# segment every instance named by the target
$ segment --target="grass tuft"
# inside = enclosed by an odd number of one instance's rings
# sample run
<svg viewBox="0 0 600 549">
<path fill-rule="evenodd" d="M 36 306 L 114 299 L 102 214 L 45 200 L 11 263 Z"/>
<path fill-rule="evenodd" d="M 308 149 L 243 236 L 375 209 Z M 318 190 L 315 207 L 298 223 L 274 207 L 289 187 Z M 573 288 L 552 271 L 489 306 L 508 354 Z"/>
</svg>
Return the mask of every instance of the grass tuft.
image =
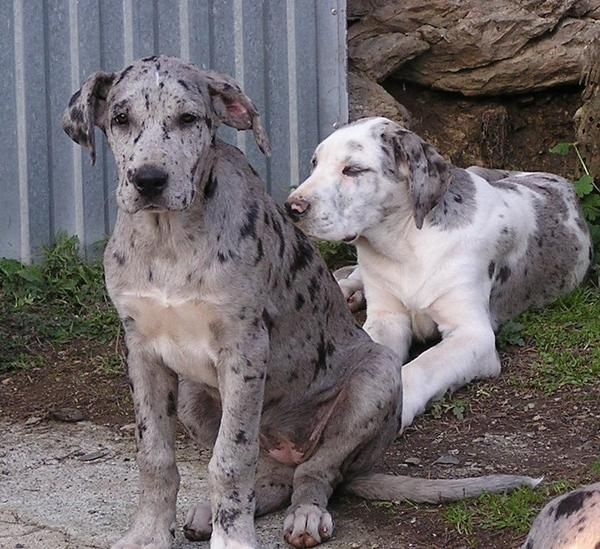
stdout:
<svg viewBox="0 0 600 549">
<path fill-rule="evenodd" d="M 523 327 L 522 336 L 536 347 L 540 359 L 532 365 L 536 372 L 533 383 L 538 388 L 549 394 L 565 386 L 582 386 L 598 382 L 600 378 L 600 290 L 589 286 L 580 288 L 541 311 L 525 313 L 520 319 Z"/>
<path fill-rule="evenodd" d="M 551 499 L 560 494 L 570 490 L 574 487 L 569 481 L 559 481 L 543 487 L 539 487 L 535 489 L 524 487 L 507 494 L 485 494 L 475 499 L 456 502 L 449 505 L 443 512 L 444 519 L 458 532 L 462 535 L 469 536 L 473 534 L 476 529 L 491 530 L 502 530 L 509 529 L 518 534 L 525 534 L 530 528 L 533 520 L 543 506 Z"/>
</svg>

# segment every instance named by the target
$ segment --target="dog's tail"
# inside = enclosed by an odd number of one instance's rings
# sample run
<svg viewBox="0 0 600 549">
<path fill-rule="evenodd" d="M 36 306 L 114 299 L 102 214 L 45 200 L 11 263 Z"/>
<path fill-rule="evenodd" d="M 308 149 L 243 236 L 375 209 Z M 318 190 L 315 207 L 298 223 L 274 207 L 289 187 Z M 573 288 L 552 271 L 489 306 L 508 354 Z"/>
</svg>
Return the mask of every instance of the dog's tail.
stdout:
<svg viewBox="0 0 600 549">
<path fill-rule="evenodd" d="M 438 503 L 463 499 L 478 496 L 484 493 L 491 493 L 506 492 L 524 486 L 535 488 L 544 478 L 535 479 L 527 476 L 505 475 L 493 475 L 449 480 L 437 479 L 428 479 L 382 474 L 370 474 L 365 476 L 353 478 L 349 483 L 344 485 L 344 491 L 358 496 L 368 500 L 394 501 L 407 500 L 418 503 Z"/>
</svg>

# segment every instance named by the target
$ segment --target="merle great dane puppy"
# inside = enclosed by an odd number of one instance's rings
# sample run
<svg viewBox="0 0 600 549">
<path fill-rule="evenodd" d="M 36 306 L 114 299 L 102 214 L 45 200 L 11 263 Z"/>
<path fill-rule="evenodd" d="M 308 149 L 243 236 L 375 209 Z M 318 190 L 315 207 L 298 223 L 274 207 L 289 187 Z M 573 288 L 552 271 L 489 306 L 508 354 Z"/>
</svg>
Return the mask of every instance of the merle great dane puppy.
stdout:
<svg viewBox="0 0 600 549">
<path fill-rule="evenodd" d="M 453 166 L 417 135 L 384 118 L 368 118 L 339 129 L 318 146 L 313 158 L 314 172 L 290 196 L 286 206 L 304 232 L 322 239 L 352 241 L 357 247 L 358 268 L 339 283 L 350 300 L 364 287 L 367 306 L 365 329 L 374 340 L 393 349 L 404 363 L 408 358 L 411 341 L 442 337 L 442 341 L 403 366 L 403 426 L 409 425 L 428 403 L 476 378 L 491 377 L 501 373 L 494 332 L 500 324 L 527 309 L 542 306 L 575 288 L 584 278 L 592 256 L 591 239 L 572 184 L 560 176 L 544 173 L 510 172 L 473 167 L 466 170 Z"/>
<path fill-rule="evenodd" d="M 368 473 L 398 432 L 402 403 L 400 361 L 390 350 L 375 343 L 355 323 L 336 284 L 309 240 L 273 202 L 241 151 L 215 137 L 220 123 L 242 130 L 251 129 L 261 150 L 269 152 L 268 140 L 255 107 L 231 78 L 165 57 L 145 58 L 117 73 L 96 72 L 71 99 L 62 123 L 70 138 L 94 153 L 94 125 L 104 132 L 116 160 L 119 176 L 117 198 L 119 210 L 115 228 L 105 253 L 106 284 L 125 328 L 128 351 L 128 369 L 136 416 L 137 459 L 141 481 L 138 509 L 130 529 L 114 549 L 168 549 L 175 536 L 175 511 L 179 480 L 174 448 L 176 413 L 197 442 L 214 448 L 209 465 L 210 501 L 192 507 L 183 531 L 191 539 L 210 539 L 212 548 L 256 548 L 253 517 L 291 503 L 284 525 L 284 538 L 295 547 L 311 547 L 332 537 L 333 521 L 327 510 L 328 499 L 338 485 L 367 498 L 409 498 L 419 501 L 440 501 L 536 482 L 526 477 L 497 476 L 443 482 Z"/>
</svg>

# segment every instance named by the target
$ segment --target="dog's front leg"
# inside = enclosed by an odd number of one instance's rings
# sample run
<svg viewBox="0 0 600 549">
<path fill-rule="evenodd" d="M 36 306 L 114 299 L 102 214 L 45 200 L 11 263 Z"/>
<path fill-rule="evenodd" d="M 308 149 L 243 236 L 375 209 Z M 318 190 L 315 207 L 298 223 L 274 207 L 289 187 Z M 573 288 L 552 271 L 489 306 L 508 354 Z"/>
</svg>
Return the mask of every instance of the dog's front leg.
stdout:
<svg viewBox="0 0 600 549">
<path fill-rule="evenodd" d="M 402 424 L 403 428 L 411 424 L 415 416 L 423 412 L 429 403 L 444 396 L 447 391 L 453 391 L 463 386 L 472 380 L 496 376 L 500 373 L 500 363 L 495 346 L 495 337 L 486 308 L 474 299 L 456 297 L 451 294 L 435 302 L 430 309 L 432 317 L 442 332 L 442 341 L 405 365 L 402 370 L 403 394 L 403 403 Z"/>
<path fill-rule="evenodd" d="M 175 537 L 175 519 L 176 501 L 179 484 L 179 476 L 175 459 L 175 431 L 178 382 L 176 375 L 159 360 L 153 360 L 143 354 L 141 342 L 128 339 L 128 369 L 135 410 L 136 426 L 137 457 L 140 479 L 140 491 L 137 510 L 133 524 L 125 536 L 113 546 L 113 549 L 169 549 Z"/>
<path fill-rule="evenodd" d="M 258 334 L 253 327 L 254 332 L 237 343 L 236 348 L 221 349 L 217 361 L 218 374 L 222 405 L 222 417 L 218 436 L 209 465 L 209 478 L 213 523 L 211 549 L 248 549 L 257 547 L 254 528 L 255 494 L 255 478 L 259 447 L 259 430 L 269 350 L 267 330 L 262 326 Z"/>
<path fill-rule="evenodd" d="M 399 356 L 401 365 L 408 359 L 412 336 L 411 319 L 406 308 L 395 296 L 372 284 L 365 281 L 365 289 L 367 300 L 367 318 L 363 328 L 373 340 L 393 350 Z"/>
</svg>

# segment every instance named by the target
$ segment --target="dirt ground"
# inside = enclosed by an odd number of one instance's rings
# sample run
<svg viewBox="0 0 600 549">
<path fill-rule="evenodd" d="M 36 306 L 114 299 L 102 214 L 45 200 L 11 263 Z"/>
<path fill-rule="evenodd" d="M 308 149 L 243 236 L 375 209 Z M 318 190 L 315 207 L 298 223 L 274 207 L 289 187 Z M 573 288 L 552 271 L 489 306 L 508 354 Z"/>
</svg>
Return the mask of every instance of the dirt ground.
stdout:
<svg viewBox="0 0 600 549">
<path fill-rule="evenodd" d="M 531 171 L 546 171 L 572 177 L 577 169 L 576 155 L 560 156 L 550 153 L 549 149 L 558 143 L 574 141 L 575 129 L 573 119 L 576 110 L 581 104 L 581 88 L 571 87 L 522 95 L 497 97 L 467 98 L 459 94 L 436 91 L 391 79 L 385 82 L 385 87 L 397 100 L 408 108 L 412 116 L 411 129 L 436 146 L 440 152 L 458 166 L 465 167 L 475 164 L 507 169 Z"/>
<path fill-rule="evenodd" d="M 437 419 L 431 412 L 419 419 L 387 452 L 384 463 L 374 465 L 380 471 L 426 477 L 442 477 L 473 476 L 495 472 L 544 476 L 547 481 L 567 479 L 575 484 L 587 482 L 594 478 L 589 466 L 600 456 L 600 383 L 590 387 L 559 390 L 551 396 L 530 388 L 531 366 L 535 359 L 535 350 L 525 347 L 513 349 L 503 354 L 504 371 L 499 379 L 473 385 L 454 396 L 464 403 L 464 419 L 455 418 L 450 408 Z M 28 421 L 33 424 L 69 420 L 87 420 L 119 432 L 119 428 L 133 421 L 132 409 L 124 374 L 105 373 L 82 359 L 81 345 L 74 344 L 59 352 L 46 354 L 46 365 L 37 369 L 5 375 L 0 378 L 0 413 L 12 422 L 21 425 Z M 459 533 L 443 517 L 444 506 L 402 504 L 386 506 L 340 497 L 334 500 L 333 511 L 342 523 L 358 524 L 372 534 L 372 548 L 457 548 L 465 547 L 500 548 L 519 547 L 524 537 L 510 530 L 478 530 L 468 537 Z M 448 455 L 452 464 L 435 464 L 436 460 L 448 461 Z"/>
</svg>

